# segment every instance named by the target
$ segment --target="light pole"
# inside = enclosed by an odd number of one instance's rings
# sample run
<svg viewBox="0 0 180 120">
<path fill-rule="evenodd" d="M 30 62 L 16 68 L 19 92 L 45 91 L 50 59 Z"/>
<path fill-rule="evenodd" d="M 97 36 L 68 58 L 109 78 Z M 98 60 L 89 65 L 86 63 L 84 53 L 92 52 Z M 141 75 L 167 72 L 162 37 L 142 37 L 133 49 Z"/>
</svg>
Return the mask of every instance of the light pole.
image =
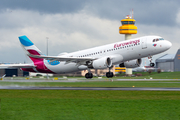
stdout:
<svg viewBox="0 0 180 120">
<path fill-rule="evenodd" d="M 47 57 L 48 55 L 48 39 L 50 38 L 46 37 L 47 41 L 47 49 L 46 47 L 47 53 Z M 47 75 L 47 79 L 49 79 L 48 73 L 46 73 Z"/>
<path fill-rule="evenodd" d="M 46 37 L 47 41 L 47 57 L 48 55 L 48 39 L 50 38 Z"/>
</svg>

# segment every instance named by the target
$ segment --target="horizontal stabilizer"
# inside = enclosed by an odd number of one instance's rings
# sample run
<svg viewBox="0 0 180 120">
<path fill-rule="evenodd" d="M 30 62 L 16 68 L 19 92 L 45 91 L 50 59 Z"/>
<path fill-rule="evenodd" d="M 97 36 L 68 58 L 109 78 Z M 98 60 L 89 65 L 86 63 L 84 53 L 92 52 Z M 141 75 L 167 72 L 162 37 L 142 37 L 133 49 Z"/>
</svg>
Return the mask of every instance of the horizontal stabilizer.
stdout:
<svg viewBox="0 0 180 120">
<path fill-rule="evenodd" d="M 1 64 L 0 67 L 0 69 L 11 68 L 32 68 L 36 67 L 32 64 Z"/>
</svg>

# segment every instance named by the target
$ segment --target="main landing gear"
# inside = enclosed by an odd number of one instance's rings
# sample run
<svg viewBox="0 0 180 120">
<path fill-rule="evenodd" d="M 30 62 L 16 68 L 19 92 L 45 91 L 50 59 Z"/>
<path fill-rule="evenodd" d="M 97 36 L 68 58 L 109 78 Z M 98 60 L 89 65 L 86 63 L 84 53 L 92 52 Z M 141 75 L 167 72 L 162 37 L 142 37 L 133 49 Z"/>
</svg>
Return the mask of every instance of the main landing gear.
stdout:
<svg viewBox="0 0 180 120">
<path fill-rule="evenodd" d="M 150 62 L 150 67 L 154 67 L 155 65 L 156 64 L 152 62 L 152 56 L 149 56 L 148 58 Z"/>
<path fill-rule="evenodd" d="M 88 72 L 88 73 L 85 74 L 86 79 L 90 79 L 93 78 L 93 74 Z"/>
<path fill-rule="evenodd" d="M 93 74 L 91 73 L 90 69 L 88 69 L 88 73 L 85 74 L 85 78 L 88 79 L 89 79 L 93 78 Z"/>
<path fill-rule="evenodd" d="M 90 69 L 88 69 L 88 73 L 85 74 L 85 78 L 88 79 L 89 79 L 93 78 L 93 74 L 91 73 Z M 113 72 L 110 72 L 111 67 L 110 69 L 109 67 L 109 72 L 106 73 L 106 77 L 108 78 L 112 78 L 114 76 Z"/>
<path fill-rule="evenodd" d="M 108 78 L 112 78 L 114 76 L 113 72 L 110 72 L 110 70 L 112 67 L 110 67 L 109 70 L 109 72 L 106 73 L 106 77 Z"/>
<path fill-rule="evenodd" d="M 106 75 L 107 78 L 112 78 L 114 76 L 113 72 L 107 72 Z"/>
</svg>

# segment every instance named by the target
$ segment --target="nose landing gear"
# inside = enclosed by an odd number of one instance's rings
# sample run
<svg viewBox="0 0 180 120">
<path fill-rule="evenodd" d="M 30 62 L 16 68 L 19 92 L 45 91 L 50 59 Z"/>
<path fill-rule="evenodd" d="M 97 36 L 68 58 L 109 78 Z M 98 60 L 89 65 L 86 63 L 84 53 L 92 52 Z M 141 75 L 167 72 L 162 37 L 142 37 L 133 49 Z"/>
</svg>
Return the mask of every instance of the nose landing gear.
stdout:
<svg viewBox="0 0 180 120">
<path fill-rule="evenodd" d="M 156 64 L 152 62 L 152 56 L 149 56 L 148 58 L 150 62 L 150 67 L 154 67 L 155 65 Z"/>
<path fill-rule="evenodd" d="M 150 63 L 150 67 L 154 67 L 156 65 L 154 63 Z"/>
</svg>

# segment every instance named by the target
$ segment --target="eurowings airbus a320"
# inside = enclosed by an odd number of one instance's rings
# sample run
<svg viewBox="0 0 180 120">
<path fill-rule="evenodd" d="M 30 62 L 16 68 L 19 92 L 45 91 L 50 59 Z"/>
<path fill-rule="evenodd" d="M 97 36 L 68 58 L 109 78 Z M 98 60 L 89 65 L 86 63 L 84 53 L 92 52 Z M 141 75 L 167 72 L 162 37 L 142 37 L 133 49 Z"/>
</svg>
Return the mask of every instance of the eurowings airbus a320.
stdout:
<svg viewBox="0 0 180 120">
<path fill-rule="evenodd" d="M 43 54 L 42 53 L 26 36 L 20 36 L 19 38 L 20 42 L 28 57 L 31 59 L 32 63 L 28 64 L 16 64 L 4 65 L 0 65 L 1 68 L 20 68 L 24 71 L 34 72 L 47 73 L 59 74 L 63 73 L 67 73 L 85 70 L 88 70 L 88 74 L 87 72 L 85 76 L 87 78 L 92 78 L 93 74 L 91 73 L 90 69 L 104 69 L 109 68 L 109 72 L 108 72 L 106 73 L 106 77 L 113 77 L 113 72 L 110 72 L 111 67 L 114 65 L 120 64 L 118 65 L 122 67 L 132 68 L 139 67 L 141 63 L 141 58 L 145 57 L 149 57 L 153 55 L 161 53 L 169 49 L 172 45 L 168 40 L 164 40 L 162 37 L 158 36 L 146 36 L 128 40 L 114 43 L 83 50 L 75 52 L 63 54 L 61 54 L 57 56 L 47 56 Z M 154 66 L 154 63 L 151 63 L 151 66 Z"/>
</svg>

